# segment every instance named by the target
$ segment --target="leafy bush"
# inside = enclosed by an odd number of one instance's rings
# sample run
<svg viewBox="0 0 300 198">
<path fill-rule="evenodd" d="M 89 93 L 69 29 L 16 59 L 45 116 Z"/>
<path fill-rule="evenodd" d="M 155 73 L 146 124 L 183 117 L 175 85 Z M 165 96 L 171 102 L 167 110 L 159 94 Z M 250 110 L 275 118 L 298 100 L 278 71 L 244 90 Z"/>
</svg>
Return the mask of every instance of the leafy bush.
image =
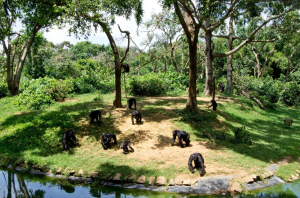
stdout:
<svg viewBox="0 0 300 198">
<path fill-rule="evenodd" d="M 7 82 L 4 80 L 0 80 L 0 93 L 3 93 L 8 94 L 9 90 L 8 89 Z"/>
<path fill-rule="evenodd" d="M 152 72 L 139 77 L 135 76 L 133 76 L 127 81 L 129 81 L 129 85 L 128 90 L 130 94 L 137 95 L 153 96 L 158 95 L 165 94 L 168 92 L 180 91 L 185 90 L 189 83 L 189 79 L 188 76 L 186 76 L 180 73 L 176 72 L 169 72 L 171 71 L 164 73 L 154 73 Z"/>
<path fill-rule="evenodd" d="M 165 94 L 168 88 L 166 82 L 165 84 L 164 78 L 163 80 L 160 76 L 152 72 L 145 75 L 139 77 L 135 76 L 131 77 L 131 78 L 129 81 L 129 85 L 128 92 L 133 95 L 156 96 L 155 95 Z"/>
<path fill-rule="evenodd" d="M 24 91 L 17 97 L 16 102 L 17 104 L 21 105 L 25 105 L 27 108 L 32 109 L 40 109 L 46 106 L 48 106 L 52 104 L 57 100 L 64 100 L 67 94 L 73 91 L 72 81 L 70 80 L 58 80 L 46 77 L 44 78 L 35 79 L 29 80 L 25 80 L 24 83 L 23 87 Z"/>
<path fill-rule="evenodd" d="M 233 142 L 231 143 L 237 144 L 244 143 L 250 145 L 254 144 L 253 143 L 251 138 L 249 134 L 245 131 L 245 127 L 243 126 L 244 127 L 239 127 L 234 130 L 234 135 L 235 133 L 234 139 L 230 140 Z"/>
<path fill-rule="evenodd" d="M 279 101 L 289 106 L 293 106 L 296 105 L 296 106 L 300 105 L 300 85 L 297 85 L 297 83 L 293 81 L 292 82 L 285 84 L 284 88 L 280 94 L 281 95 Z"/>
</svg>

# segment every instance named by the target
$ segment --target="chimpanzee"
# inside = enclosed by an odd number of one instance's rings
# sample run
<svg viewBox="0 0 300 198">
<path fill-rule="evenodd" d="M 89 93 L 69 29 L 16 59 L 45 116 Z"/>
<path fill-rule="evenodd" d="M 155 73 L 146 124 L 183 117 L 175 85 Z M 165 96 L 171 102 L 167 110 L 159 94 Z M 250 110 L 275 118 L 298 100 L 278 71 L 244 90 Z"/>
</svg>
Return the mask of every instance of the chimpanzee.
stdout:
<svg viewBox="0 0 300 198">
<path fill-rule="evenodd" d="M 134 151 L 135 150 L 131 147 L 131 143 L 130 140 L 125 140 L 125 141 L 121 143 L 120 148 L 124 149 L 123 150 L 123 153 L 126 154 L 129 152 L 128 146 L 132 151 L 133 153 Z"/>
<path fill-rule="evenodd" d="M 129 73 L 130 69 L 129 65 L 127 64 L 123 65 L 122 63 L 121 67 L 123 68 L 122 74 L 125 73 Z"/>
<path fill-rule="evenodd" d="M 101 136 L 101 143 L 103 147 L 105 150 L 109 148 L 110 146 L 111 139 L 115 140 L 114 141 L 114 145 L 115 144 L 117 143 L 116 136 L 115 134 L 111 134 L 103 133 Z"/>
<path fill-rule="evenodd" d="M 182 144 L 182 140 L 185 141 L 186 145 L 185 143 L 185 146 L 189 146 L 190 141 L 189 137 L 190 138 L 189 132 L 188 134 L 187 132 L 180 130 L 174 130 L 173 132 L 172 147 L 175 141 L 176 137 L 177 136 L 179 140 L 179 142 L 182 148 L 184 147 L 183 142 Z"/>
<path fill-rule="evenodd" d="M 190 157 L 188 163 L 189 168 L 192 173 L 194 173 L 194 168 L 199 169 L 200 175 L 201 176 L 205 175 L 204 174 L 204 159 L 200 153 L 193 153 Z M 193 168 L 192 164 L 192 162 L 193 160 L 195 165 Z"/>
<path fill-rule="evenodd" d="M 4 97 L 6 97 L 6 93 L 0 93 L 0 99 Z"/>
<path fill-rule="evenodd" d="M 132 120 L 132 125 L 134 125 L 134 117 L 136 119 L 136 123 L 141 123 L 142 121 L 141 122 L 142 118 L 141 113 L 137 110 L 135 111 L 133 111 L 132 114 L 131 118 Z"/>
<path fill-rule="evenodd" d="M 215 100 L 211 100 L 211 105 L 206 107 L 209 108 L 212 106 L 214 111 L 218 110 L 217 109 L 217 102 Z"/>
<path fill-rule="evenodd" d="M 65 150 L 69 150 L 70 145 L 75 146 L 75 142 L 74 144 L 73 140 L 77 141 L 77 137 L 76 139 L 74 132 L 75 134 L 74 130 L 69 130 L 67 131 L 63 134 L 62 139 L 63 146 Z"/>
<path fill-rule="evenodd" d="M 95 110 L 91 112 L 90 112 L 89 116 L 91 119 L 91 123 L 93 123 L 95 119 L 96 119 L 100 127 L 101 123 L 101 111 L 99 110 Z"/>
<path fill-rule="evenodd" d="M 225 86 L 223 82 L 219 82 L 218 89 L 220 93 L 223 93 L 225 89 Z"/>
<path fill-rule="evenodd" d="M 136 99 L 134 98 L 130 98 L 129 100 L 128 98 L 127 104 L 129 109 L 133 109 L 132 108 L 133 103 L 135 108 L 134 108 L 136 111 Z"/>
</svg>

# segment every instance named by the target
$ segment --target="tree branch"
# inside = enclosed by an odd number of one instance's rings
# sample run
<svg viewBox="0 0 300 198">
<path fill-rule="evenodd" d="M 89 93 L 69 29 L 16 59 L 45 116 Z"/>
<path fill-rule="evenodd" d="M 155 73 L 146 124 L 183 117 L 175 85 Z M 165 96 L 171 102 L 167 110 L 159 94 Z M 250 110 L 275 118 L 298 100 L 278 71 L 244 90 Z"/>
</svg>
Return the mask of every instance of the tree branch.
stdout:
<svg viewBox="0 0 300 198">
<path fill-rule="evenodd" d="M 122 31 L 119 25 L 118 26 L 118 27 L 121 33 L 125 33 L 127 37 L 128 40 L 128 44 L 123 57 L 120 62 L 122 63 L 120 64 L 122 64 L 126 57 L 129 50 L 130 42 L 130 32 L 128 31 Z"/>
</svg>

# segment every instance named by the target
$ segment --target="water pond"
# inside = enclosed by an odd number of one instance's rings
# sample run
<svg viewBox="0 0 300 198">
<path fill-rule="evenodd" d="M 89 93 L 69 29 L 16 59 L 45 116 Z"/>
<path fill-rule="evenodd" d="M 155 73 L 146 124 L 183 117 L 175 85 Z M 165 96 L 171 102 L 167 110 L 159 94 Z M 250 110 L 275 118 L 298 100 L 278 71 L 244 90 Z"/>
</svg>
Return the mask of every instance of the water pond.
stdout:
<svg viewBox="0 0 300 198">
<path fill-rule="evenodd" d="M 101 186 L 95 186 L 91 184 L 79 184 L 68 180 L 28 174 L 7 170 L 0 169 L 0 197 L 5 197 L 9 198 L 14 197 L 47 198 L 57 198 L 61 197 L 66 198 L 82 197 L 87 198 L 91 197 L 106 198 L 138 198 L 149 197 L 170 198 L 168 197 L 184 198 L 203 197 L 201 198 L 222 197 L 229 197 L 231 196 L 219 195 L 190 195 L 161 192 L 157 192 L 113 187 Z M 252 191 L 246 194 L 238 195 L 236 197 L 300 197 L 300 180 L 299 180 L 291 184 L 284 184 L 257 191 Z"/>
</svg>

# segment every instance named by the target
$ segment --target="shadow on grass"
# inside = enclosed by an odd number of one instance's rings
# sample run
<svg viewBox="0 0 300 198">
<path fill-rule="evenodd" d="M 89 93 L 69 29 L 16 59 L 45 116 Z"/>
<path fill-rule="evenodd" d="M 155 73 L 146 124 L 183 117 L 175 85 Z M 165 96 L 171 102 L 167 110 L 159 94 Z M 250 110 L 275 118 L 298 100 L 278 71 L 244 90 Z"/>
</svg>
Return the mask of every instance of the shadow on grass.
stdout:
<svg viewBox="0 0 300 198">
<path fill-rule="evenodd" d="M 115 128 L 113 124 L 114 120 L 110 116 L 101 120 L 103 121 L 102 126 L 91 124 L 89 122 L 89 112 L 94 109 L 100 109 L 98 102 L 85 102 L 74 104 L 70 103 L 61 105 L 57 107 L 57 110 L 43 110 L 26 113 L 12 115 L 3 121 L 0 128 L 3 134 L 0 143 L 1 156 L 12 163 L 14 163 L 16 159 L 22 157 L 24 152 L 29 151 L 34 155 L 46 157 L 47 156 L 65 152 L 62 145 L 61 139 L 64 132 L 69 129 L 73 129 L 77 138 L 79 138 L 87 135 L 93 137 L 98 141 L 102 133 L 113 133 L 120 134 L 119 130 Z M 68 153 L 73 154 L 72 148 Z"/>
</svg>

